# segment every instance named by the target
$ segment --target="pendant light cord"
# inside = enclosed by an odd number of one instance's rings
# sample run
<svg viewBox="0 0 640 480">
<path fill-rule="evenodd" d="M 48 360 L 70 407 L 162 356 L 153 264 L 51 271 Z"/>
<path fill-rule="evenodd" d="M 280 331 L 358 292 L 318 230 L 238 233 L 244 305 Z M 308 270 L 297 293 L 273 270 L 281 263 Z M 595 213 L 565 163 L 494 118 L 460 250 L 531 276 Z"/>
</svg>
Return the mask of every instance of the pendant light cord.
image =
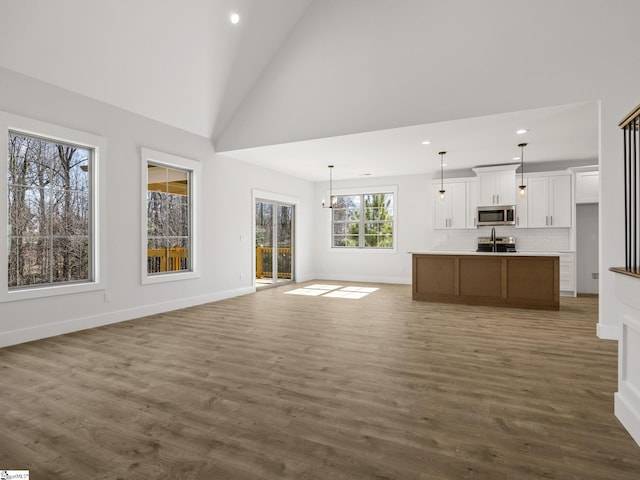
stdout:
<svg viewBox="0 0 640 480">
<path fill-rule="evenodd" d="M 445 192 L 443 184 L 443 156 L 448 152 L 444 151 L 440 151 L 442 152 L 439 152 L 440 157 L 441 169 L 441 188 L 439 192 L 441 198 L 444 198 L 444 194 Z"/>
</svg>

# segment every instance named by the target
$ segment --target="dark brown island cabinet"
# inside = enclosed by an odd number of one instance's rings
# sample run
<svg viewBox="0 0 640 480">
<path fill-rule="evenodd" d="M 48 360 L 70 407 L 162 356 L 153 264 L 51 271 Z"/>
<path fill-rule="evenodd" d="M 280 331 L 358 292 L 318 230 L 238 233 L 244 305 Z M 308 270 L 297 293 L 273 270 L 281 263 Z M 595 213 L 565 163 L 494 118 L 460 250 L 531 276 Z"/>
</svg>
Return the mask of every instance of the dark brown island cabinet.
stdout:
<svg viewBox="0 0 640 480">
<path fill-rule="evenodd" d="M 559 310 L 559 255 L 524 255 L 513 253 L 474 254 L 432 253 L 412 253 L 412 296 L 413 300 L 476 305 L 514 307 L 538 309 Z"/>
</svg>

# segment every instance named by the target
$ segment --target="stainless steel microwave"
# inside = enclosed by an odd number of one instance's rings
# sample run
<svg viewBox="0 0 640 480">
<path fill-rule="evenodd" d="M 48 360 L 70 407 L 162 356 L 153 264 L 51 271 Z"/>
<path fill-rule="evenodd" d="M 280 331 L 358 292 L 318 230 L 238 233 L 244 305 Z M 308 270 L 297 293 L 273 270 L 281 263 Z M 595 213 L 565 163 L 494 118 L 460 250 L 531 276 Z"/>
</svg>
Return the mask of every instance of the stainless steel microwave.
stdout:
<svg viewBox="0 0 640 480">
<path fill-rule="evenodd" d="M 489 225 L 515 225 L 515 206 L 512 205 L 508 206 L 495 206 L 477 207 L 476 223 L 478 226 Z"/>
</svg>

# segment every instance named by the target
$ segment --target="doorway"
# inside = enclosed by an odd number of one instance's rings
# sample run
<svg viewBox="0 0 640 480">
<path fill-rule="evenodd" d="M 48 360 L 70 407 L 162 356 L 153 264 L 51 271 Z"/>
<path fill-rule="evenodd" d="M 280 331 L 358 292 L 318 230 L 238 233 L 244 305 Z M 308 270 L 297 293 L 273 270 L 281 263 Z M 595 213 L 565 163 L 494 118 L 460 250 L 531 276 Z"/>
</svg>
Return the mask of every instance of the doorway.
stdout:
<svg viewBox="0 0 640 480">
<path fill-rule="evenodd" d="M 255 280 L 257 288 L 277 285 L 294 281 L 294 221 L 295 209 L 294 205 L 265 199 L 255 199 Z"/>
<path fill-rule="evenodd" d="M 599 276 L 599 263 L 598 259 L 599 252 L 598 231 L 599 227 L 598 204 L 595 203 L 591 204 L 580 204 L 576 205 L 576 254 L 577 276 L 577 294 L 598 294 L 599 290 L 598 278 Z"/>
</svg>

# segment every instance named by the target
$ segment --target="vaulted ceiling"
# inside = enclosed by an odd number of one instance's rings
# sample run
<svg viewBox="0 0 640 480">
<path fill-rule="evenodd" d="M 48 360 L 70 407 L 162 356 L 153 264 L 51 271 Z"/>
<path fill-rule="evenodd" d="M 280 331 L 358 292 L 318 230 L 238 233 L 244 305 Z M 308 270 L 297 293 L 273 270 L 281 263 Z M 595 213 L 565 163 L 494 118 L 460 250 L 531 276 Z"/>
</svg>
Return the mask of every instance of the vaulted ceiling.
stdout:
<svg viewBox="0 0 640 480">
<path fill-rule="evenodd" d="M 46 82 L 188 131 L 211 138 L 223 128 L 304 12 L 311 0 L 189 0 L 181 1 L 159 0 L 3 0 L 0 4 L 0 65 Z M 241 13 L 241 22 L 235 26 L 229 22 L 231 12 Z"/>
<path fill-rule="evenodd" d="M 515 128 L 530 128 L 531 161 L 598 159 L 597 125 L 599 88 L 608 72 L 620 69 L 619 44 L 634 31 L 637 8 L 635 0 L 618 0 L 615 12 L 605 0 L 326 0 L 108 0 L 3 0 L 0 4 L 0 66 L 211 139 L 218 152 L 315 181 L 326 175 L 326 164 L 342 162 L 343 169 L 336 168 L 336 176 L 408 174 L 430 171 L 438 166 L 437 149 L 449 150 L 452 163 L 458 154 L 460 169 L 484 163 L 504 163 L 517 153 Z M 395 151 L 408 158 L 413 150 L 412 164 L 391 168 Z M 432 135 L 432 151 L 398 143 L 420 141 Z M 241 14 L 241 23 L 232 26 L 228 16 L 233 10 Z M 463 139 L 465 125 L 472 125 L 476 139 Z"/>
</svg>

